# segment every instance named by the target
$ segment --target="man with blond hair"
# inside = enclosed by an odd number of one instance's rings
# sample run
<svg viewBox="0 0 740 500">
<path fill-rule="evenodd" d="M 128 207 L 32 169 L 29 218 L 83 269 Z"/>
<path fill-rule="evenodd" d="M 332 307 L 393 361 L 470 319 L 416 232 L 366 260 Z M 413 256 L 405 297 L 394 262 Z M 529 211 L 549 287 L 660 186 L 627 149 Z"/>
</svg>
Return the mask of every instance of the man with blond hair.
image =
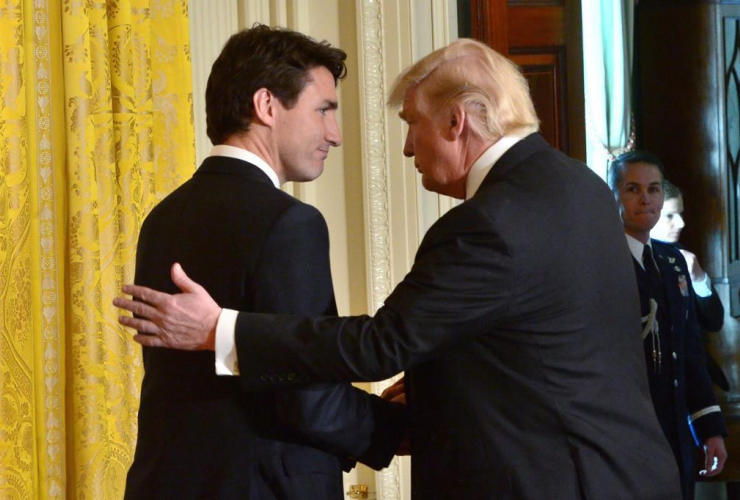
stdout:
<svg viewBox="0 0 740 500">
<path fill-rule="evenodd" d="M 411 270 L 373 317 L 315 318 L 239 313 L 231 330 L 224 324 L 234 312 L 219 307 L 202 287 L 191 281 L 179 266 L 174 266 L 175 281 L 185 293 L 172 296 L 142 287 L 123 287 L 137 300 L 117 299 L 116 304 L 141 316 L 121 318 L 122 324 L 138 329 L 137 342 L 152 346 L 213 350 L 215 339 L 233 336 L 243 388 L 253 390 L 317 381 L 380 380 L 406 369 L 405 386 L 410 416 L 413 498 L 464 499 L 676 499 L 680 494 L 677 469 L 650 402 L 640 342 L 640 317 L 636 283 L 621 225 L 609 188 L 586 166 L 551 148 L 537 132 L 539 126 L 525 80 L 514 64 L 486 46 L 471 40 L 459 40 L 419 61 L 399 77 L 388 100 L 409 127 L 403 154 L 413 158 L 426 189 L 465 200 L 435 223 L 424 237 Z"/>
</svg>

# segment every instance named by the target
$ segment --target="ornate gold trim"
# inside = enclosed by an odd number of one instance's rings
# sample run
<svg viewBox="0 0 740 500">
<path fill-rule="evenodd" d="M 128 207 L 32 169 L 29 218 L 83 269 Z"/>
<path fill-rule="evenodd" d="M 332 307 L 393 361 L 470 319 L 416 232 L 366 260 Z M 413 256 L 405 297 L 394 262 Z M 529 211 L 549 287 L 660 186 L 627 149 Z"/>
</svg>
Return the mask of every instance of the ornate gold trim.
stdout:
<svg viewBox="0 0 740 500">
<path fill-rule="evenodd" d="M 53 173 L 54 156 L 52 136 L 53 132 L 52 101 L 50 95 L 53 84 L 50 58 L 51 48 L 49 26 L 49 6 L 46 0 L 35 0 L 34 5 L 34 48 L 33 59 L 35 66 L 36 114 L 35 118 L 37 161 L 35 167 L 38 177 L 38 212 L 40 220 L 40 239 L 38 251 L 40 262 L 42 312 L 41 316 L 43 353 L 42 363 L 44 378 L 44 424 L 46 441 L 44 450 L 46 461 L 46 497 L 51 498 L 63 498 L 65 493 L 65 446 L 63 436 L 63 384 L 61 379 L 62 349 L 60 342 L 60 314 L 58 298 L 60 284 L 57 258 L 57 214 L 55 208 L 55 177 Z"/>
</svg>

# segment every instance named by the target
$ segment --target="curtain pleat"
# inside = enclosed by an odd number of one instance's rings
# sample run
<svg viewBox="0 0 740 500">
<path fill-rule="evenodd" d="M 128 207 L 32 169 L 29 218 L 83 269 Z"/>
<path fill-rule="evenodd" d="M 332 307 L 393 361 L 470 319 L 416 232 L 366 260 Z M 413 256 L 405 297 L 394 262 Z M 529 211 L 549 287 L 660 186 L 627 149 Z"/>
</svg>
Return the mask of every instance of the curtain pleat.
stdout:
<svg viewBox="0 0 740 500">
<path fill-rule="evenodd" d="M 132 282 L 138 233 L 142 220 L 155 204 L 191 175 L 195 166 L 187 0 L 10 0 L 0 3 L 0 498 L 121 498 L 136 439 L 138 402 L 142 370 L 140 349 L 117 324 L 117 312 L 110 303 L 124 282 Z"/>
</svg>

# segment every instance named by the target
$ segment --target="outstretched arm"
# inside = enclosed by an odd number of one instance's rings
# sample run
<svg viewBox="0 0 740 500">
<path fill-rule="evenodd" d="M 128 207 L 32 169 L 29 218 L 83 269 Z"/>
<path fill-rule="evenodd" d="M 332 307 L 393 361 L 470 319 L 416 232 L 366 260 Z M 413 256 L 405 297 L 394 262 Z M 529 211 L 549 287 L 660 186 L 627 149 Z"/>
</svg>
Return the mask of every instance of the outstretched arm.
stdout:
<svg viewBox="0 0 740 500">
<path fill-rule="evenodd" d="M 441 219 L 425 236 L 412 269 L 374 316 L 336 317 L 307 317 L 254 313 L 239 313 L 235 334 L 241 382 L 247 388 L 257 389 L 315 382 L 370 381 L 385 379 L 403 370 L 438 356 L 454 346 L 488 332 L 507 317 L 512 298 L 511 291 L 513 260 L 505 238 L 494 229 L 490 220 L 473 206 L 462 205 L 452 216 Z M 137 336 L 136 341 L 145 345 L 190 349 L 212 348 L 213 343 L 208 341 L 216 324 L 219 308 L 205 292 L 185 288 L 185 293 L 168 296 L 140 287 L 127 287 L 123 290 L 146 304 L 118 299 L 116 305 L 146 318 L 137 320 L 122 318 L 121 323 L 154 336 Z M 174 282 L 190 284 L 183 274 Z"/>
</svg>

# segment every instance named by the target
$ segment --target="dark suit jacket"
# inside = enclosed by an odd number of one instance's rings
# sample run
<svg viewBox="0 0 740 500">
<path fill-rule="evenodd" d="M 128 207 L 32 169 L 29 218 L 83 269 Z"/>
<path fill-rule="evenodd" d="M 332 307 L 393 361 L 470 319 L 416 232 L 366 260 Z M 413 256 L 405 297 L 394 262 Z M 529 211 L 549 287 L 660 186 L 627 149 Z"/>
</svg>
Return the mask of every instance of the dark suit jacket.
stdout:
<svg viewBox="0 0 740 500">
<path fill-rule="evenodd" d="M 704 358 L 711 381 L 726 392 L 730 390 L 729 382 L 724 372 L 721 367 L 711 355 L 709 351 L 708 346 L 711 342 L 710 334 L 719 332 L 722 328 L 724 320 L 724 307 L 713 285 L 711 285 L 711 295 L 704 297 L 695 296 L 695 302 L 697 319 L 702 336 L 702 340 L 705 347 L 704 352 Z"/>
<path fill-rule="evenodd" d="M 717 332 L 722 329 L 724 320 L 724 307 L 713 285 L 710 285 L 711 291 L 711 295 L 704 297 L 696 296 L 696 304 L 697 320 L 700 326 L 707 334 L 711 332 Z"/>
<path fill-rule="evenodd" d="M 237 377 L 215 375 L 214 352 L 188 352 L 144 347 L 145 374 L 142 387 L 138 441 L 134 461 L 127 478 L 126 499 L 179 499 L 344 499 L 340 472 L 352 466 L 351 456 L 379 469 L 389 463 L 401 438 L 399 405 L 391 405 L 348 384 L 308 386 L 299 390 L 268 390 L 243 393 Z M 192 277 L 205 285 L 221 305 L 252 311 L 277 312 L 311 315 L 336 314 L 329 263 L 328 232 L 320 212 L 275 188 L 259 168 L 237 159 L 213 157 L 206 159 L 194 177 L 156 206 L 143 224 L 137 254 L 136 283 L 173 292 L 177 291 L 168 276 L 171 263 L 179 261 Z M 386 439 L 372 435 L 378 426 L 384 430 Z"/>
<path fill-rule="evenodd" d="M 677 467 L 651 406 L 642 354 L 638 295 L 635 277 L 613 196 L 602 180 L 585 166 L 554 150 L 536 133 L 513 146 L 494 166 L 473 198 L 449 211 L 431 227 L 421 243 L 413 268 L 373 317 L 307 319 L 281 316 L 239 314 L 236 337 L 242 383 L 248 388 L 269 387 L 271 374 L 300 380 L 379 380 L 406 368 L 407 397 L 412 421 L 412 491 L 414 498 L 468 499 L 676 499 L 680 494 Z"/>
<path fill-rule="evenodd" d="M 676 246 L 652 239 L 653 253 L 664 284 L 665 306 L 659 305 L 659 331 L 662 348 L 662 360 L 660 370 L 654 368 L 652 338 L 650 334 L 643 340 L 651 396 L 658 419 L 678 461 L 684 486 L 685 498 L 693 498 L 692 450 L 694 441 L 688 420 L 689 416 L 718 404 L 707 372 L 695 306 L 695 296 L 685 260 Z M 693 421 L 691 426 L 700 442 L 712 436 L 727 434 L 721 412 L 712 412 Z M 651 296 L 647 274 L 639 263 L 633 258 L 633 263 L 637 277 L 643 318 L 648 315 Z M 664 308 L 664 314 L 660 314 L 660 307 Z"/>
</svg>

